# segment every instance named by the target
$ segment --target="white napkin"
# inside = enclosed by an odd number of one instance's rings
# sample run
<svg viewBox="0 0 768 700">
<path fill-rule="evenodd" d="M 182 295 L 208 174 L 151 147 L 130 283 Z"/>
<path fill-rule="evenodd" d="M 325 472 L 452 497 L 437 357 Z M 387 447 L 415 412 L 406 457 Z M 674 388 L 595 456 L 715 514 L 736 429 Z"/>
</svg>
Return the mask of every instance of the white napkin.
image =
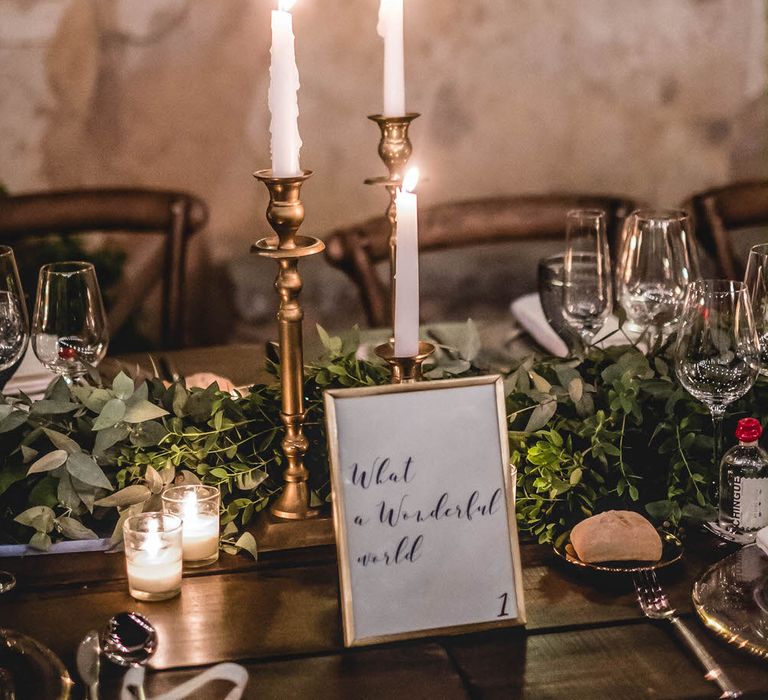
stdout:
<svg viewBox="0 0 768 700">
<path fill-rule="evenodd" d="M 755 542 L 762 552 L 768 555 L 768 526 L 761 529 L 756 533 Z"/>
<path fill-rule="evenodd" d="M 525 330 L 541 347 L 557 357 L 566 357 L 569 353 L 566 344 L 553 330 L 546 319 L 538 293 L 532 293 L 520 297 L 513 301 L 510 308 L 517 321 Z M 622 331 L 616 332 L 619 328 L 619 319 L 614 315 L 610 315 L 595 336 L 597 346 L 602 348 L 634 342 L 639 335 L 627 330 L 626 326 Z"/>
<path fill-rule="evenodd" d="M 222 700 L 237 700 L 241 698 L 248 681 L 248 672 L 243 666 L 233 663 L 221 663 L 204 671 L 186 682 L 167 692 L 153 698 L 152 700 L 181 700 L 195 692 L 213 680 L 226 680 L 231 682 L 234 686 Z M 124 676 L 121 694 L 121 700 L 135 700 L 136 696 L 132 689 L 143 685 L 145 674 L 145 667 L 131 667 Z"/>
<path fill-rule="evenodd" d="M 3 390 L 4 393 L 11 395 L 22 391 L 32 398 L 40 397 L 56 375 L 41 364 L 35 355 L 30 343 L 20 365 Z"/>
</svg>

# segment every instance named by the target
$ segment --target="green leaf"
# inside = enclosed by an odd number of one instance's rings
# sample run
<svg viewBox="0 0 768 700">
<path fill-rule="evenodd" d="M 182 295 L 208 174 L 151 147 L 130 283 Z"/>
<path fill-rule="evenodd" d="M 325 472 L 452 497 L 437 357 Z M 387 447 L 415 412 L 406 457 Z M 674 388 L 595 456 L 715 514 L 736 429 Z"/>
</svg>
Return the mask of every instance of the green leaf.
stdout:
<svg viewBox="0 0 768 700">
<path fill-rule="evenodd" d="M 87 484 L 92 486 L 109 490 L 114 489 L 102 470 L 92 458 L 84 453 L 74 453 L 69 456 L 66 462 L 67 470 L 71 476 Z"/>
<path fill-rule="evenodd" d="M 571 399 L 575 404 L 581 401 L 583 394 L 584 384 L 581 378 L 577 377 L 571 379 L 567 386 L 568 392 Z"/>
<path fill-rule="evenodd" d="M 86 407 L 94 413 L 99 414 L 107 403 L 114 398 L 111 391 L 101 388 L 94 388 L 91 392 L 88 398 L 85 402 Z"/>
<path fill-rule="evenodd" d="M 43 428 L 43 431 L 57 450 L 63 450 L 68 453 L 79 452 L 81 449 L 78 443 L 69 437 L 57 431 L 47 428 Z"/>
<path fill-rule="evenodd" d="M 574 486 L 578 484 L 581 480 L 582 476 L 582 468 L 575 468 L 571 473 L 569 479 L 570 484 Z"/>
<path fill-rule="evenodd" d="M 80 506 L 81 500 L 74 488 L 69 474 L 65 472 L 59 479 L 57 490 L 57 497 L 60 504 L 65 507 L 71 510 L 77 509 Z"/>
<path fill-rule="evenodd" d="M 29 417 L 25 411 L 15 410 L 0 422 L 0 434 L 11 432 L 25 423 Z"/>
<path fill-rule="evenodd" d="M 554 400 L 550 400 L 538 405 L 532 412 L 524 432 L 531 433 L 543 428 L 555 414 L 557 409 L 557 402 Z"/>
<path fill-rule="evenodd" d="M 54 511 L 48 506 L 41 505 L 29 508 L 14 518 L 15 522 L 33 528 L 39 532 L 48 533 L 53 529 L 54 517 Z"/>
<path fill-rule="evenodd" d="M 125 402 L 120 399 L 115 398 L 107 402 L 102 409 L 101 412 L 94 422 L 92 428 L 93 431 L 97 431 L 112 427 L 122 420 L 126 413 L 126 407 Z"/>
<path fill-rule="evenodd" d="M 160 423 L 155 421 L 147 421 L 136 425 L 131 433 L 131 443 L 137 447 L 152 447 L 158 445 L 168 433 L 164 426 Z"/>
<path fill-rule="evenodd" d="M 68 458 L 67 452 L 63 450 L 56 450 L 45 455 L 34 462 L 28 470 L 27 475 L 46 472 L 56 469 L 66 462 Z"/>
<path fill-rule="evenodd" d="M 534 385 L 537 390 L 543 393 L 548 393 L 550 390 L 552 385 L 545 379 L 534 371 L 532 370 L 528 373 Z"/>
<path fill-rule="evenodd" d="M 253 535 L 249 532 L 244 532 L 235 543 L 235 546 L 240 550 L 247 552 L 252 556 L 254 560 L 258 560 L 258 548 L 257 543 Z"/>
<path fill-rule="evenodd" d="M 327 350 L 331 351 L 331 340 L 329 334 L 325 330 L 320 324 L 316 324 L 316 328 L 322 344 Z"/>
<path fill-rule="evenodd" d="M 169 413 L 161 407 L 154 404 L 146 400 L 141 399 L 137 401 L 129 401 L 125 415 L 121 418 L 127 423 L 136 424 L 154 420 L 165 416 Z M 176 403 L 176 399 L 174 397 L 174 407 Z"/>
<path fill-rule="evenodd" d="M 34 402 L 30 411 L 30 415 L 57 415 L 70 413 L 78 409 L 78 404 L 67 401 L 60 401 L 44 399 Z"/>
<path fill-rule="evenodd" d="M 121 508 L 145 502 L 153 494 L 146 485 L 140 484 L 134 484 L 126 487 L 114 493 L 95 501 L 94 505 L 104 507 L 117 507 Z"/>
<path fill-rule="evenodd" d="M 32 537 L 29 542 L 29 546 L 40 551 L 48 551 L 52 544 L 50 536 L 43 532 L 37 531 Z"/>
<path fill-rule="evenodd" d="M 127 438 L 130 433 L 130 429 L 125 425 L 121 424 L 115 426 L 99 430 L 96 436 L 93 452 L 94 456 L 100 457 L 109 449 Z"/>
<path fill-rule="evenodd" d="M 98 539 L 98 535 L 90 529 L 83 525 L 81 522 L 74 518 L 66 516 L 61 516 L 56 519 L 56 523 L 63 535 L 69 539 L 75 540 L 92 539 Z"/>
<path fill-rule="evenodd" d="M 121 371 L 115 378 L 113 382 L 112 388 L 116 398 L 123 400 L 129 399 L 134 394 L 134 381 L 123 372 Z"/>
</svg>

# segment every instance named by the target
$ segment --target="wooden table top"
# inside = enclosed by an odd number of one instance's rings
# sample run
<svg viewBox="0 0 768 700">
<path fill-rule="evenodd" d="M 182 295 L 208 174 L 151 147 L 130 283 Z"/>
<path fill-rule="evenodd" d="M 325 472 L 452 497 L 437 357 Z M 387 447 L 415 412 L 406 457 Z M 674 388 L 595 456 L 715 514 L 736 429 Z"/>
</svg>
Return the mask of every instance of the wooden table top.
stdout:
<svg viewBox="0 0 768 700">
<path fill-rule="evenodd" d="M 74 651 L 88 629 L 101 629 L 112 614 L 129 609 L 146 614 L 159 631 L 159 647 L 147 676 L 148 697 L 165 692 L 211 664 L 236 660 L 248 669 L 250 679 L 244 698 L 390 698 L 401 694 L 416 698 L 549 698 L 561 700 L 659 698 L 686 699 L 719 697 L 715 684 L 706 681 L 697 662 L 666 625 L 645 620 L 637 605 L 630 580 L 580 571 L 557 559 L 550 548 L 525 541 L 521 547 L 528 627 L 352 649 L 343 649 L 335 546 L 266 553 L 256 563 L 244 555 L 223 555 L 215 566 L 185 575 L 180 597 L 169 601 L 142 604 L 129 597 L 122 554 L 87 553 L 0 559 L 0 567 L 16 573 L 18 588 L 0 597 L 0 625 L 29 634 L 59 653 L 75 679 Z M 732 550 L 711 537 L 691 537 L 683 560 L 660 574 L 673 604 L 691 621 L 706 646 L 748 698 L 768 698 L 768 664 L 726 645 L 706 631 L 694 616 L 690 598 L 692 583 L 705 567 Z M 182 372 L 212 370 L 225 374 L 224 355 L 229 355 L 230 376 L 236 381 L 252 381 L 246 375 L 257 371 L 262 351 L 247 345 L 228 350 L 185 351 L 173 357 Z M 103 698 L 117 697 L 121 676 L 107 668 L 102 674 Z M 226 685 L 208 686 L 197 698 L 225 697 Z"/>
</svg>

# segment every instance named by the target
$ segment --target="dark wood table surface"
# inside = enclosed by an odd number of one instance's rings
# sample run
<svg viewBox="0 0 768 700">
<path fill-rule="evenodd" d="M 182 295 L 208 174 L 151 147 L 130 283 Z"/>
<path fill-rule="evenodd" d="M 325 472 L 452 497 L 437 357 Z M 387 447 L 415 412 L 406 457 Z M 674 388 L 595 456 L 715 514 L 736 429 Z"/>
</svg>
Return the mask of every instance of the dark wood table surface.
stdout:
<svg viewBox="0 0 768 700">
<path fill-rule="evenodd" d="M 17 589 L 0 597 L 0 625 L 32 635 L 61 655 L 75 679 L 74 652 L 86 630 L 102 627 L 114 613 L 131 609 L 147 615 L 159 630 L 160 644 L 147 676 L 148 697 L 167 691 L 210 664 L 234 660 L 247 667 L 250 679 L 244 698 L 455 698 L 478 697 L 577 699 L 717 698 L 717 686 L 705 680 L 700 666 L 666 625 L 647 621 L 639 612 L 630 579 L 583 573 L 558 560 L 548 547 L 524 541 L 521 548 L 528 627 L 421 640 L 350 650 L 343 649 L 336 555 L 334 546 L 266 553 L 256 562 L 245 556 L 223 555 L 216 566 L 184 576 L 181 596 L 168 602 L 141 603 L 128 596 L 123 555 L 95 553 L 36 556 L 0 560 L 0 566 L 17 574 Z M 689 538 L 684 560 L 661 573 L 672 602 L 691 622 L 705 644 L 749 698 L 768 698 L 768 664 L 721 642 L 704 629 L 692 611 L 690 595 L 693 581 L 705 567 L 730 551 L 727 546 L 703 535 Z M 244 384 L 259 370 L 261 349 L 240 345 L 229 349 L 184 352 L 174 355 L 177 367 L 185 373 L 212 369 Z M 102 675 L 104 698 L 117 697 L 121 677 L 106 669 Z M 217 698 L 226 695 L 226 686 L 208 686 L 197 698 Z"/>
</svg>

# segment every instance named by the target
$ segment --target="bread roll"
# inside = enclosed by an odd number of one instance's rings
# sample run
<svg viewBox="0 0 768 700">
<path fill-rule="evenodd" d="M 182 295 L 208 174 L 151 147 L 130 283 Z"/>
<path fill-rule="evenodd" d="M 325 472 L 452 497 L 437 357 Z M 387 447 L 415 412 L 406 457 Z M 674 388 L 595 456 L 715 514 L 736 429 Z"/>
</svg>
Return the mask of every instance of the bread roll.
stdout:
<svg viewBox="0 0 768 700">
<path fill-rule="evenodd" d="M 610 561 L 658 561 L 662 554 L 662 543 L 659 534 L 650 522 L 638 513 L 630 511 L 615 511 L 611 510 L 598 514 L 580 522 L 572 529 L 570 536 L 571 543 L 579 558 L 586 563 L 596 563 Z"/>
</svg>

